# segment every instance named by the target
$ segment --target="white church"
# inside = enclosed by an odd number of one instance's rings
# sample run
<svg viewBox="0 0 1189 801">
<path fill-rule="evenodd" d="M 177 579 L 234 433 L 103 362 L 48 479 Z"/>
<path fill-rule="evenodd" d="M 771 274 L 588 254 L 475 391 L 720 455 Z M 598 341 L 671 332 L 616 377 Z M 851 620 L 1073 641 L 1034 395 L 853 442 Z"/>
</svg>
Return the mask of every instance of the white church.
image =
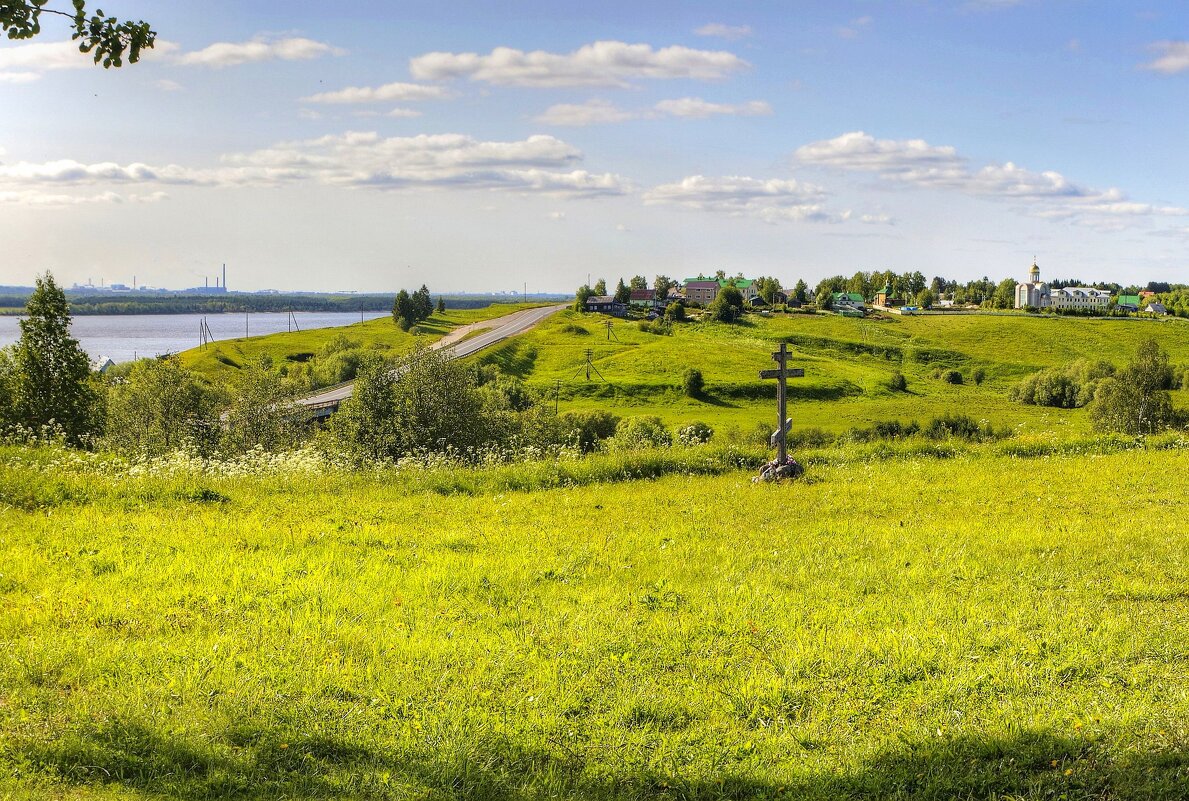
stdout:
<svg viewBox="0 0 1189 801">
<path fill-rule="evenodd" d="M 1074 309 L 1105 311 L 1110 307 L 1111 292 L 1088 287 L 1068 287 L 1053 289 L 1040 280 L 1040 267 L 1034 262 L 1030 270 L 1028 283 L 1019 283 L 1016 288 L 1015 307 Z"/>
</svg>

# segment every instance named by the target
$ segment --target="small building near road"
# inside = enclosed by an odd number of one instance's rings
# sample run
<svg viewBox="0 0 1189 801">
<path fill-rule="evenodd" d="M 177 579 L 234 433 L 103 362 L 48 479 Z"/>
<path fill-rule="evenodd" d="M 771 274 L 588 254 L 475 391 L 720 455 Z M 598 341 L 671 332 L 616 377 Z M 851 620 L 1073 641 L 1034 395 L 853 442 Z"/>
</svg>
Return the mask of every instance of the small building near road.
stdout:
<svg viewBox="0 0 1189 801">
<path fill-rule="evenodd" d="M 1161 302 L 1150 302 L 1144 309 L 1145 312 L 1159 315 L 1168 315 L 1167 309 Z"/>
<path fill-rule="evenodd" d="M 606 295 L 602 296 L 592 296 L 587 299 L 586 304 L 586 309 L 588 312 L 608 314 L 618 317 L 623 317 L 626 313 L 626 304 L 618 303 L 612 295 Z"/>
</svg>

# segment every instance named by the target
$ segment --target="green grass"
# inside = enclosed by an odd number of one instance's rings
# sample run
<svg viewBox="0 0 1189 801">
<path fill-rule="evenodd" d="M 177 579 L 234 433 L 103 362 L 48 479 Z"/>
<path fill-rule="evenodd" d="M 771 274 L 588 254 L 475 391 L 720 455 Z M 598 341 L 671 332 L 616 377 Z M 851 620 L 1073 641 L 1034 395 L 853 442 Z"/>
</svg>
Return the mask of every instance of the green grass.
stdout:
<svg viewBox="0 0 1189 801">
<path fill-rule="evenodd" d="M 1189 514 L 1189 449 L 1170 436 L 1137 450 L 1128 441 L 1087 442 L 1072 456 L 1053 438 L 1019 458 L 993 446 L 883 445 L 809 454 L 810 472 L 794 485 L 753 485 L 747 472 L 686 474 L 707 450 L 669 451 L 656 480 L 621 482 L 656 453 L 601 456 L 559 479 L 564 464 L 352 473 L 295 462 L 291 471 L 130 469 L 120 461 L 52 449 L 0 451 L 0 798 L 814 799 L 951 798 L 1181 799 L 1189 792 L 1189 552 L 1182 522 Z"/>
<path fill-rule="evenodd" d="M 1123 366 L 1144 338 L 1155 337 L 1177 363 L 1189 362 L 1189 326 L 1180 321 L 1047 318 L 1001 315 L 898 317 L 878 321 L 851 319 L 832 315 L 748 316 L 745 324 L 692 323 L 675 325 L 673 337 L 641 332 L 633 323 L 615 322 L 616 339 L 608 340 L 602 326 L 607 317 L 563 312 L 522 336 L 471 357 L 517 376 L 551 396 L 560 381 L 562 406 L 567 410 L 607 409 L 621 415 L 656 414 L 671 426 L 694 420 L 745 430 L 774 423 L 775 382 L 759 380 L 758 371 L 774 366 L 770 355 L 780 341 L 791 342 L 795 365 L 805 367 L 807 377 L 789 382 L 795 426 L 841 431 L 889 419 L 925 421 L 945 412 L 959 412 L 1025 431 L 1063 429 L 1079 435 L 1089 430 L 1085 412 L 1030 407 L 1010 402 L 1006 394 L 1012 385 L 1035 370 L 1080 358 L 1106 359 Z M 682 373 L 692 366 L 704 372 L 708 392 L 700 399 L 685 398 L 680 391 Z M 956 387 L 932 377 L 936 368 L 961 370 L 966 383 Z M 897 369 L 908 377 L 908 392 L 892 392 L 886 384 Z M 592 349 L 599 376 L 585 381 L 585 350 Z M 972 383 L 976 369 L 986 374 L 982 385 Z M 1178 393 L 1178 403 L 1189 407 L 1189 393 Z"/>
<path fill-rule="evenodd" d="M 335 337 L 342 336 L 393 354 L 407 353 L 419 342 L 434 342 L 457 327 L 512 313 L 530 307 L 530 305 L 495 304 L 481 309 L 449 310 L 442 314 L 436 313 L 418 325 L 419 334 L 403 333 L 389 316 L 350 325 L 219 341 L 205 347 L 191 349 L 180 354 L 181 364 L 212 382 L 224 381 L 245 365 L 256 363 L 264 356 L 270 357 L 276 366 L 309 359 Z"/>
</svg>

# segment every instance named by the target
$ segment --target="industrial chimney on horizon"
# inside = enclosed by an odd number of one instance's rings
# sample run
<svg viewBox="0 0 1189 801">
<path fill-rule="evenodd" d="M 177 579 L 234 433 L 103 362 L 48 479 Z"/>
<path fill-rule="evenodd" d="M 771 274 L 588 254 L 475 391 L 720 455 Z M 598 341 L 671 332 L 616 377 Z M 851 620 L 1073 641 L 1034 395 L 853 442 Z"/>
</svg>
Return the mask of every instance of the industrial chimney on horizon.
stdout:
<svg viewBox="0 0 1189 801">
<path fill-rule="evenodd" d="M 225 292 L 227 288 L 226 271 L 226 265 L 224 262 L 222 269 L 222 281 L 224 290 Z"/>
</svg>

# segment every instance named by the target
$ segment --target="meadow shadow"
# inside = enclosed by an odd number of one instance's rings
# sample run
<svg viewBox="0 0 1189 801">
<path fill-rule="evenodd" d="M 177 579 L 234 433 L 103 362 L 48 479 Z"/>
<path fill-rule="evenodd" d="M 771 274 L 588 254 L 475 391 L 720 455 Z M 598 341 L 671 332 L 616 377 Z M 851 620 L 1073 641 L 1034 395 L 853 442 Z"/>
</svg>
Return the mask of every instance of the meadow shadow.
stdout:
<svg viewBox="0 0 1189 801">
<path fill-rule="evenodd" d="M 115 723 L 9 756 L 68 786 L 117 785 L 179 799 L 260 798 L 399 797 L 385 788 L 414 788 L 418 797 L 462 799 L 519 799 L 523 801 L 562 797 L 590 801 L 628 801 L 632 799 L 884 799 L 1017 798 L 1118 799 L 1182 799 L 1189 790 L 1189 754 L 1182 748 L 1126 754 L 1116 761 L 1100 741 L 1036 731 L 1000 735 L 978 734 L 898 744 L 850 772 L 818 772 L 781 784 L 727 771 L 711 780 L 691 779 L 658 769 L 627 767 L 628 762 L 589 765 L 581 750 L 559 744 L 527 744 L 488 735 L 403 757 L 332 736 L 307 737 L 243 722 L 222 735 L 224 756 L 216 755 L 208 744 L 152 730 L 141 724 Z"/>
</svg>

